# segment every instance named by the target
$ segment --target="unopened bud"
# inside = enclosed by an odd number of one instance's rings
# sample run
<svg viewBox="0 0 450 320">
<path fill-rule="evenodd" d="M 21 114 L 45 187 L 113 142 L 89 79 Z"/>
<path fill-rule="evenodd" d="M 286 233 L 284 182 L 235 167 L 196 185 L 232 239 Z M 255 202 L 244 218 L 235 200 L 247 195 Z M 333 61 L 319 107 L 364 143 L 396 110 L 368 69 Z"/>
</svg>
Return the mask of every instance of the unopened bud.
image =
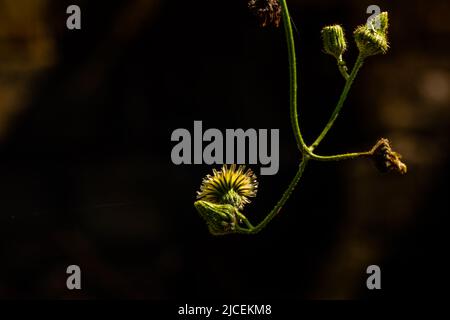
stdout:
<svg viewBox="0 0 450 320">
<path fill-rule="evenodd" d="M 340 25 L 334 25 L 332 26 L 327 26 L 323 28 L 321 33 L 322 35 L 323 45 L 325 53 L 334 56 L 337 60 L 341 60 L 342 54 L 346 51 L 347 45 L 343 29 Z"/>
<path fill-rule="evenodd" d="M 388 16 L 387 12 L 383 12 L 372 19 L 369 25 L 364 25 L 360 26 L 354 31 L 354 35 L 355 41 L 362 56 L 366 57 L 379 54 L 384 54 L 388 51 L 389 45 L 387 39 L 388 20 Z"/>
<path fill-rule="evenodd" d="M 205 221 L 211 234 L 216 235 L 222 235 L 234 232 L 237 224 L 236 209 L 232 205 L 226 204 L 216 204 L 206 201 L 199 200 L 194 203 L 194 205 L 200 215 Z"/>
</svg>

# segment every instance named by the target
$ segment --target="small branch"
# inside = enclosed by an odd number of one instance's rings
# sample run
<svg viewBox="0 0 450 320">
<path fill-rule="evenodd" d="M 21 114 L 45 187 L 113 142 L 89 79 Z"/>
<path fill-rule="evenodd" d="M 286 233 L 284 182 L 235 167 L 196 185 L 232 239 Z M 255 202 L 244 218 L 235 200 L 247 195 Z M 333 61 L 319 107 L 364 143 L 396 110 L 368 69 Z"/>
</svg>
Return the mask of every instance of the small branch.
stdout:
<svg viewBox="0 0 450 320">
<path fill-rule="evenodd" d="M 256 227 L 248 229 L 249 233 L 254 234 L 259 232 L 278 214 L 289 198 L 299 181 L 302 176 L 309 159 L 308 157 L 304 157 L 301 162 L 299 166 L 298 170 L 296 174 L 281 198 L 276 205 L 266 217 L 263 221 L 259 223 Z"/>
<path fill-rule="evenodd" d="M 291 123 L 294 134 L 298 147 L 303 154 L 309 154 L 308 148 L 302 136 L 301 131 L 299 125 L 298 115 L 297 94 L 298 87 L 297 78 L 297 67 L 295 46 L 294 37 L 290 16 L 287 5 L 286 0 L 279 0 L 282 8 L 282 16 L 285 32 L 288 49 L 289 64 L 290 82 L 290 113 Z"/>
<path fill-rule="evenodd" d="M 313 154 L 311 157 L 312 160 L 321 161 L 336 161 L 347 160 L 362 157 L 369 157 L 373 155 L 372 151 L 367 151 L 369 152 L 361 152 L 349 153 L 334 155 L 328 156 L 324 156 Z"/>
<path fill-rule="evenodd" d="M 353 81 L 354 81 L 359 70 L 363 64 L 363 58 L 360 54 L 356 61 L 352 71 L 344 87 L 338 102 L 327 124 L 319 136 L 310 147 L 309 150 L 312 152 L 320 143 L 325 137 L 328 132 L 332 127 L 339 114 L 339 113 L 343 106 L 352 85 Z"/>
<path fill-rule="evenodd" d="M 244 215 L 237 210 L 236 209 L 236 214 L 238 218 L 244 222 L 247 227 L 247 228 L 251 229 L 255 228 L 254 227 Z"/>
<path fill-rule="evenodd" d="M 340 72 L 343 77 L 347 82 L 350 76 L 348 73 L 348 69 L 345 62 L 341 57 L 340 60 L 337 60 L 337 64 Z"/>
</svg>

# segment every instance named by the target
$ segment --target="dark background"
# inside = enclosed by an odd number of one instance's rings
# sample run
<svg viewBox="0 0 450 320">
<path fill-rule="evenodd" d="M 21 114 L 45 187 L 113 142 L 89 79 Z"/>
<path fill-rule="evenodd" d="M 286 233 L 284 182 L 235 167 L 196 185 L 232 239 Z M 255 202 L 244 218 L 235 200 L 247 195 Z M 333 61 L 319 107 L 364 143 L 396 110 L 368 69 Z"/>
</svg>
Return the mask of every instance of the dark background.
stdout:
<svg viewBox="0 0 450 320">
<path fill-rule="evenodd" d="M 152 0 L 112 1 L 0 0 L 0 298 L 143 298 L 147 299 L 258 298 L 320 299 L 438 297 L 448 281 L 447 234 L 449 159 L 448 147 L 450 86 L 449 59 L 450 12 L 447 1 L 288 1 L 297 30 L 300 123 L 308 143 L 320 133 L 344 85 L 332 58 L 321 53 L 320 29 L 326 24 L 343 23 L 350 46 L 346 59 L 351 67 L 357 52 L 350 33 L 367 19 L 366 8 L 372 3 L 389 12 L 391 49 L 387 55 L 369 58 L 360 73 L 342 113 L 318 152 L 328 154 L 369 149 L 379 137 L 388 137 L 409 166 L 407 176 L 380 174 L 369 161 L 359 160 L 336 163 L 311 163 L 301 182 L 279 216 L 260 235 L 212 237 L 192 205 L 203 176 L 212 171 L 208 165 L 173 165 L 170 158 L 172 131 L 179 127 L 193 131 L 193 120 L 202 120 L 205 128 L 280 128 L 280 170 L 276 176 L 261 176 L 259 195 L 245 211 L 251 222 L 261 221 L 276 203 L 295 172 L 299 159 L 288 116 L 288 60 L 282 27 L 261 29 L 243 1 L 192 1 Z M 66 30 L 66 7 L 78 3 L 82 10 L 82 31 Z M 82 291 L 66 290 L 66 268 L 73 263 L 82 269 Z M 382 291 L 366 290 L 366 268 L 373 263 L 382 269 Z"/>
</svg>

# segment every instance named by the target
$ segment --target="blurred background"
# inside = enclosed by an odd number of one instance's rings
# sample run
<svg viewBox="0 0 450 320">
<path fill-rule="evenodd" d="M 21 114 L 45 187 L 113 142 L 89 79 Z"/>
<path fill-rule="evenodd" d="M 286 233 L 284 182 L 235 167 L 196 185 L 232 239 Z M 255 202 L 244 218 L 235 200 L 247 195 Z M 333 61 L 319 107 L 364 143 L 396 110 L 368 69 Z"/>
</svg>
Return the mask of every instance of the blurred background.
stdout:
<svg viewBox="0 0 450 320">
<path fill-rule="evenodd" d="M 261 176 L 259 195 L 245 211 L 253 223 L 261 220 L 276 203 L 295 172 L 299 159 L 288 114 L 288 61 L 282 28 L 259 28 L 256 19 L 248 12 L 246 0 L 206 1 L 144 0 L 110 1 L 0 0 L 0 298 L 64 299 L 85 298 L 201 299 L 206 298 L 354 299 L 367 298 L 437 297 L 448 284 L 447 216 L 449 212 L 449 171 L 450 33 L 448 0 L 373 1 L 288 0 L 297 31 L 300 121 L 306 140 L 311 143 L 325 125 L 344 84 L 332 58 L 322 53 L 320 31 L 324 25 L 342 23 L 351 47 L 345 58 L 351 67 L 358 51 L 351 37 L 352 30 L 367 20 L 366 8 L 375 3 L 390 14 L 390 52 L 366 60 L 337 123 L 318 150 L 321 155 L 369 149 L 380 137 L 388 137 L 409 167 L 407 176 L 380 174 L 370 161 L 359 160 L 336 163 L 312 163 L 284 209 L 260 235 L 212 237 L 192 205 L 202 178 L 213 169 L 206 165 L 173 165 L 170 159 L 172 130 L 184 127 L 192 132 L 193 120 L 202 120 L 204 128 L 280 128 L 280 170 L 276 176 Z M 82 30 L 72 32 L 66 28 L 66 7 L 77 3 L 82 9 Z M 66 266 L 78 264 L 82 271 L 82 291 L 66 289 Z M 366 288 L 366 267 L 373 264 L 380 265 L 382 290 L 370 291 Z"/>
</svg>

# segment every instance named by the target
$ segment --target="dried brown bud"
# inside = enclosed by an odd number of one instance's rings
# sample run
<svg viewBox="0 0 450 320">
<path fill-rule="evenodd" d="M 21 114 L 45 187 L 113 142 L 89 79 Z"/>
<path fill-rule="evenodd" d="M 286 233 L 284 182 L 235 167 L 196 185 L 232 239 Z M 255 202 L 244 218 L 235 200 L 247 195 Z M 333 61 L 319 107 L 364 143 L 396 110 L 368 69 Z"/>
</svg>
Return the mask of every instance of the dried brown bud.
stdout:
<svg viewBox="0 0 450 320">
<path fill-rule="evenodd" d="M 265 27 L 272 24 L 276 27 L 279 27 L 281 18 L 281 7 L 278 0 L 251 0 L 247 3 L 250 10 L 259 20 L 260 26 Z"/>
<path fill-rule="evenodd" d="M 396 172 L 404 175 L 407 171 L 407 166 L 400 160 L 402 156 L 398 153 L 392 150 L 388 139 L 381 138 L 371 150 L 372 155 L 372 159 L 373 159 L 376 166 L 381 172 L 386 172 L 391 171 Z"/>
</svg>

